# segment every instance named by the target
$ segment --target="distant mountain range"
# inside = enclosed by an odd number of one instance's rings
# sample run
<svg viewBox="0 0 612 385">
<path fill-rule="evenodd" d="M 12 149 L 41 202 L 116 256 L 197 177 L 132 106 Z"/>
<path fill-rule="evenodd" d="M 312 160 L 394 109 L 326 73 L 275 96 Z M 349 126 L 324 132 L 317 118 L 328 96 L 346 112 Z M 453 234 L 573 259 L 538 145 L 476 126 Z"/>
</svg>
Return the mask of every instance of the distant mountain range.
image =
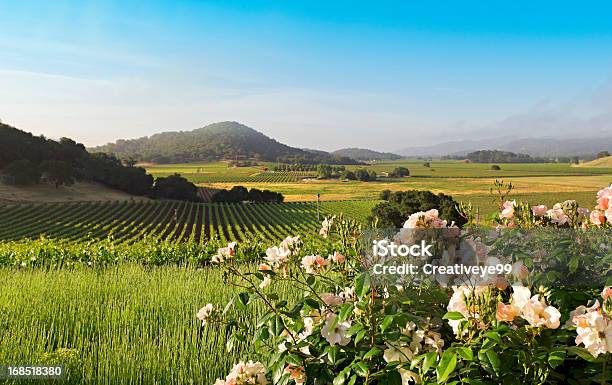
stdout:
<svg viewBox="0 0 612 385">
<path fill-rule="evenodd" d="M 419 146 L 404 148 L 395 152 L 406 157 L 437 157 L 446 155 L 457 156 L 462 156 L 477 150 L 500 150 L 526 154 L 533 156 L 545 157 L 594 155 L 603 150 L 612 151 L 612 136 L 596 138 L 526 138 L 516 139 L 505 137 L 491 139 L 451 141 L 429 146 Z"/>
<path fill-rule="evenodd" d="M 283 144 L 245 125 L 235 122 L 219 122 L 191 131 L 165 132 L 142 138 L 127 140 L 121 140 L 101 146 L 89 149 L 92 152 L 103 152 L 112 154 L 121 159 L 127 159 L 131 158 L 137 161 L 149 161 L 159 163 L 174 163 L 246 158 L 267 161 L 278 161 L 286 163 L 319 163 L 342 164 L 356 164 L 360 163 L 350 158 L 338 156 L 324 152 L 300 149 Z"/>
<path fill-rule="evenodd" d="M 612 151 L 612 136 L 596 138 L 525 138 L 501 137 L 490 139 L 472 139 L 446 142 L 434 145 L 409 147 L 390 153 L 361 148 L 345 148 L 330 152 L 313 149 L 302 149 L 286 145 L 275 140 L 252 128 L 236 122 L 219 122 L 191 131 L 165 132 L 137 139 L 123 140 L 90 149 L 91 152 L 103 152 L 112 154 L 121 159 L 130 159 L 160 163 L 174 163 L 244 158 L 287 163 L 360 164 L 365 161 L 380 160 L 395 160 L 404 157 L 421 157 L 464 156 L 469 153 L 480 150 L 498 150 L 531 155 L 535 157 L 547 157 L 570 156 L 592 157 L 600 151 Z"/>
</svg>

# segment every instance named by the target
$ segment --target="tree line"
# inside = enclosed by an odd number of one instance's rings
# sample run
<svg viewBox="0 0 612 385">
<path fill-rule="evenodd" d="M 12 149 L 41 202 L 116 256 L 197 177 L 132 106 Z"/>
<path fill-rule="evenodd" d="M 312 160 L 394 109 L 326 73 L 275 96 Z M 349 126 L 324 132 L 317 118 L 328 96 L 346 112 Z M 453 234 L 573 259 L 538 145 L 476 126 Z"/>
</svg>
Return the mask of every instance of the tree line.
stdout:
<svg viewBox="0 0 612 385">
<path fill-rule="evenodd" d="M 179 199 L 199 201 L 195 185 L 179 175 L 173 175 L 155 179 L 142 168 L 130 164 L 126 165 L 114 156 L 103 153 L 89 153 L 83 145 L 67 137 L 56 141 L 40 136 L 36 136 L 5 124 L 0 124 L 0 175 L 3 182 L 18 185 L 31 185 L 41 183 L 51 183 L 58 187 L 62 185 L 70 185 L 77 181 L 87 181 L 100 183 L 106 186 L 134 195 L 158 198 Z"/>
</svg>

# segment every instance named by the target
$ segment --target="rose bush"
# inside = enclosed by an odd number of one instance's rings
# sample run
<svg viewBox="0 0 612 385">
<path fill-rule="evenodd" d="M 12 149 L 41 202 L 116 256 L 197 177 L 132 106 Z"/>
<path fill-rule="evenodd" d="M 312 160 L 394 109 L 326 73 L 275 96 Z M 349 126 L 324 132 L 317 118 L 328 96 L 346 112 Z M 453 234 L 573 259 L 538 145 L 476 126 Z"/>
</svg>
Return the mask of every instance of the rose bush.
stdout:
<svg viewBox="0 0 612 385">
<path fill-rule="evenodd" d="M 362 267 L 361 226 L 341 216 L 325 219 L 318 239 L 302 240 L 298 237 L 288 237 L 278 245 L 268 248 L 257 268 L 247 268 L 234 257 L 241 245 L 232 244 L 220 249 L 213 261 L 224 271 L 227 283 L 242 290 L 227 306 L 205 305 L 196 316 L 205 325 L 212 322 L 226 323 L 233 332 L 233 340 L 252 340 L 260 361 L 239 362 L 219 384 L 356 384 L 388 383 L 393 384 L 573 384 L 604 383 L 611 377 L 612 329 L 612 291 L 609 278 L 603 291 L 596 281 L 586 281 L 581 289 L 560 283 L 569 274 L 579 274 L 580 268 L 595 269 L 600 278 L 610 277 L 609 229 L 612 225 L 612 190 L 612 186 L 597 193 L 597 206 L 590 212 L 571 201 L 556 204 L 550 209 L 542 205 L 532 206 L 522 202 L 506 201 L 501 208 L 492 242 L 470 235 L 468 240 L 483 264 L 490 263 L 494 252 L 505 253 L 512 246 L 513 271 L 510 277 L 456 285 L 449 288 L 431 285 L 377 285 Z M 436 209 L 410 215 L 404 226 L 408 229 L 439 229 L 454 226 L 439 218 Z M 232 308 L 243 311 L 256 302 L 264 302 L 267 310 L 256 323 L 254 332 L 246 325 L 233 321 L 229 315 Z M 525 236 L 518 231 L 533 228 L 572 229 L 580 234 L 561 243 L 547 235 Z M 594 241 L 598 248 L 592 260 L 573 260 L 573 251 L 586 247 L 586 240 Z M 530 255 L 514 243 L 518 239 L 543 243 L 544 256 Z M 284 281 L 304 293 L 298 298 L 279 298 L 274 286 Z M 556 275 L 545 270 L 552 266 L 567 268 Z M 590 239 L 588 234 L 595 229 L 605 229 Z"/>
</svg>

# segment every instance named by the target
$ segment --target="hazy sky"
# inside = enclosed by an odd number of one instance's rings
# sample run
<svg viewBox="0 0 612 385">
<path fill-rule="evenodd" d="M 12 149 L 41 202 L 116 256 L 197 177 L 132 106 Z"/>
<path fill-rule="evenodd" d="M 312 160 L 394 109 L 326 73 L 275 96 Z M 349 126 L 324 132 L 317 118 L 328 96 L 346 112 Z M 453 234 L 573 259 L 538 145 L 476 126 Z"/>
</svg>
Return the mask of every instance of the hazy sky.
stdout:
<svg viewBox="0 0 612 385">
<path fill-rule="evenodd" d="M 16 1 L 2 1 L 0 8 L 0 118 L 4 122 L 35 133 L 52 137 L 69 136 L 90 146 L 170 130 L 190 130 L 219 120 L 241 121 L 287 144 L 328 150 L 352 146 L 391 150 L 472 136 L 548 136 L 558 134 L 569 136 L 595 135 L 612 132 L 612 21 L 612 5 L 608 2 L 577 3 L 558 1 L 320 1 L 101 1 Z"/>
</svg>

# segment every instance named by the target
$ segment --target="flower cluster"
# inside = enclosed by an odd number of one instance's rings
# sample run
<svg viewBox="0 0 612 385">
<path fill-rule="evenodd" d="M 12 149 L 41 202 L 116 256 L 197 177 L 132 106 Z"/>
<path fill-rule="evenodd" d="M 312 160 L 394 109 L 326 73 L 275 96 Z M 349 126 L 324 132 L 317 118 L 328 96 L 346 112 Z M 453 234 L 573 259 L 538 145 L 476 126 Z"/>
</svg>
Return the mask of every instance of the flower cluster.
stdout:
<svg viewBox="0 0 612 385">
<path fill-rule="evenodd" d="M 318 238 L 304 246 L 298 237 L 289 237 L 266 251 L 257 272 L 245 271 L 232 263 L 222 265 L 236 280 L 227 280 L 243 291 L 230 302 L 241 312 L 258 299 L 266 309 L 256 322 L 253 343 L 260 357 L 271 357 L 268 369 L 258 362 L 238 363 L 224 380 L 217 380 L 216 385 L 254 385 L 272 383 L 299 385 L 313 382 L 341 384 L 382 383 L 453 383 L 467 378 L 486 383 L 546 383 L 566 369 L 565 355 L 584 357 L 587 351 L 595 356 L 612 353 L 612 287 L 602 291 L 603 300 L 590 307 L 581 306 L 571 313 L 568 326 L 577 330 L 576 344 L 585 346 L 567 348 L 568 329 L 559 330 L 560 322 L 574 308 L 566 308 L 571 295 L 561 284 L 550 289 L 540 286 L 541 265 L 548 253 L 561 255 L 559 277 L 563 278 L 573 270 L 563 270 L 565 254 L 575 258 L 574 243 L 558 244 L 536 231 L 524 235 L 518 230 L 477 229 L 472 235 L 441 219 L 436 209 L 411 214 L 394 240 L 403 241 L 403 237 L 431 237 L 438 241 L 434 262 L 474 262 L 480 267 L 501 266 L 505 255 L 509 259 L 502 273 L 488 269 L 475 277 L 451 275 L 445 285 L 433 287 L 421 283 L 397 285 L 377 281 L 361 268 L 362 244 L 355 240 L 362 231 L 341 216 L 326 218 L 319 233 L 325 240 Z M 549 227 L 556 233 L 558 227 L 574 228 L 582 236 L 572 240 L 583 249 L 591 246 L 588 228 L 596 225 L 608 228 L 606 213 L 612 202 L 612 186 L 598 193 L 598 207 L 607 222 L 597 225 L 592 219 L 592 213 L 570 200 L 551 206 L 532 206 L 516 201 L 506 201 L 497 220 L 504 227 Z M 596 371 L 602 360 L 572 359 L 575 374 L 566 377 L 572 380 Z M 260 290 L 277 277 L 305 294 L 293 296 L 282 291 Z M 221 319 L 211 304 L 198 311 L 198 319 L 205 323 Z M 253 326 L 234 321 L 236 341 L 245 341 Z M 585 266 L 598 273 L 602 266 L 577 257 L 573 272 Z M 524 241 L 530 245 L 544 243 L 546 248 L 513 253 Z M 234 254 L 234 244 L 219 250 L 217 260 L 226 260 Z M 594 231 L 596 249 L 605 247 L 607 238 Z M 446 319 L 453 332 L 444 327 Z M 451 294 L 446 288 L 454 283 Z"/>
<path fill-rule="evenodd" d="M 270 264 L 273 269 L 278 269 L 282 267 L 285 267 L 289 260 L 290 256 L 299 254 L 299 248 L 302 243 L 298 235 L 293 237 L 289 236 L 282 241 L 278 246 L 269 247 L 266 251 L 266 257 L 263 258 Z"/>
<path fill-rule="evenodd" d="M 601 306 L 598 300 L 590 307 L 580 306 L 571 312 L 569 322 L 576 327 L 577 336 L 574 342 L 578 345 L 582 344 L 595 358 L 601 354 L 612 353 L 612 321 L 610 311 L 610 307 L 612 307 L 612 287 L 606 287 L 602 292 L 602 297 L 604 301 L 604 306 Z"/>
<path fill-rule="evenodd" d="M 402 363 L 409 362 L 415 357 L 420 354 L 432 352 L 441 353 L 445 343 L 440 334 L 435 331 L 418 329 L 414 322 L 408 321 L 406 326 L 400 329 L 402 336 L 399 340 L 387 343 L 388 347 L 384 352 L 383 357 L 386 362 L 392 362 L 396 361 Z M 407 337 L 405 341 L 402 337 Z"/>
<path fill-rule="evenodd" d="M 568 200 L 555 204 L 550 209 L 545 205 L 527 206 L 529 208 L 528 212 L 521 212 L 526 210 L 514 200 L 509 200 L 503 203 L 498 217 L 502 224 L 509 227 L 514 227 L 523 220 L 533 224 L 544 225 L 549 225 L 559 227 L 582 227 L 612 225 L 612 185 L 602 189 L 597 194 L 597 204 L 592 211 L 584 207 L 579 207 L 575 200 Z"/>
<path fill-rule="evenodd" d="M 258 270 L 263 274 L 264 278 L 258 287 L 263 288 L 269 286 L 272 282 L 270 272 L 282 270 L 286 276 L 287 270 L 287 265 L 291 256 L 298 255 L 302 242 L 298 235 L 293 237 L 289 236 L 278 245 L 266 249 L 266 255 L 263 259 L 267 262 L 259 265 Z"/>
<path fill-rule="evenodd" d="M 232 243 L 228 243 L 226 247 L 219 248 L 216 255 L 214 255 L 211 259 L 212 262 L 217 264 L 221 264 L 235 256 L 235 252 L 236 242 L 230 242 Z"/>
<path fill-rule="evenodd" d="M 456 336 L 464 335 L 466 331 L 465 329 L 461 330 L 460 327 L 464 320 L 475 319 L 480 319 L 479 308 L 473 304 L 479 297 L 491 289 L 487 286 L 479 286 L 471 287 L 467 285 L 463 285 L 459 286 L 452 286 L 453 293 L 447 306 L 447 311 L 460 313 L 465 318 L 461 319 L 449 319 L 448 322 Z"/>
<path fill-rule="evenodd" d="M 302 258 L 301 262 L 301 266 L 307 274 L 319 274 L 326 270 L 325 269 L 333 264 L 343 264 L 345 261 L 345 256 L 338 252 L 334 252 L 334 254 L 330 255 L 326 258 L 319 255 L 307 255 Z"/>
<path fill-rule="evenodd" d="M 337 319 L 338 316 L 336 314 L 329 312 L 326 316 L 324 325 L 321 330 L 321 334 L 328 342 L 332 346 L 336 344 L 343 346 L 346 346 L 351 340 L 347 335 L 348 330 L 351 326 L 351 322 L 347 320 L 340 322 Z"/>
<path fill-rule="evenodd" d="M 544 298 L 536 294 L 532 296 L 529 288 L 521 286 L 513 286 L 513 293 L 509 304 L 505 304 L 501 301 L 497 306 L 496 317 L 499 322 L 512 322 L 518 317 L 525 319 L 532 327 L 545 327 L 551 329 L 555 329 L 559 327 L 561 314 L 555 307 L 547 305 Z"/>
<path fill-rule="evenodd" d="M 590 215 L 590 220 L 592 224 L 599 226 L 603 225 L 607 222 L 608 224 L 612 224 L 612 186 L 605 188 L 601 190 L 597 193 L 597 205 Z"/>
<path fill-rule="evenodd" d="M 408 219 L 403 226 L 404 228 L 413 229 L 443 228 L 447 227 L 447 221 L 439 218 L 439 214 L 437 209 L 432 209 L 425 212 L 417 212 L 410 215 Z"/>
<path fill-rule="evenodd" d="M 323 220 L 321 229 L 320 229 L 319 233 L 323 238 L 327 238 L 329 235 L 330 229 L 334 223 L 336 216 L 334 215 L 335 216 L 327 217 Z"/>
<path fill-rule="evenodd" d="M 259 362 L 248 361 L 247 364 L 241 361 L 233 367 L 231 371 L 227 376 L 225 380 L 221 379 L 217 379 L 214 385 L 267 385 L 268 381 L 266 377 L 266 368 Z"/>
</svg>

